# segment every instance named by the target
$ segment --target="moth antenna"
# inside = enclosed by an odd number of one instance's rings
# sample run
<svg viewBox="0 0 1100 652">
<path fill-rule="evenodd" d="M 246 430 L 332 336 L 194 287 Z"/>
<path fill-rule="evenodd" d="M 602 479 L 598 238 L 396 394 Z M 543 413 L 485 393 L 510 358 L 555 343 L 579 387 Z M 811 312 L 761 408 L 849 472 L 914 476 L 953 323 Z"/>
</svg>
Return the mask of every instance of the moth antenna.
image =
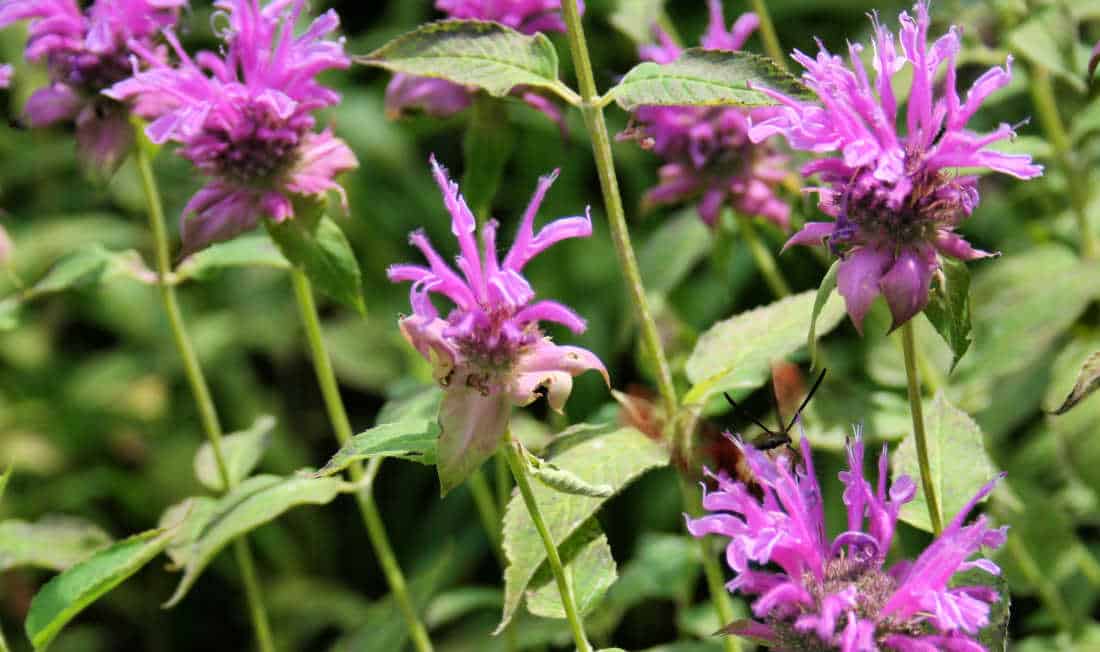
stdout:
<svg viewBox="0 0 1100 652">
<path fill-rule="evenodd" d="M 739 414 L 743 417 L 746 418 L 769 434 L 772 433 L 771 429 L 761 423 L 757 420 L 743 408 L 732 399 L 727 392 L 723 392 L 723 395 L 727 401 L 735 410 Z"/>
<path fill-rule="evenodd" d="M 795 413 L 790 423 L 785 430 L 786 433 L 791 429 L 821 384 L 827 372 L 827 368 L 823 368 L 819 376 Z"/>
</svg>

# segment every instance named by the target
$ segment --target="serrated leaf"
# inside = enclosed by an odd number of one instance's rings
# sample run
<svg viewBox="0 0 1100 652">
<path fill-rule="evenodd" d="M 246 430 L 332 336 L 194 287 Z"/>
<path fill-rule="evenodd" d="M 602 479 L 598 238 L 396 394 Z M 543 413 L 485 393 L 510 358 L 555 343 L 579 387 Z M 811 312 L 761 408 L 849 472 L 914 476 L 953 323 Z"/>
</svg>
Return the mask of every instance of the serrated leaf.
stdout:
<svg viewBox="0 0 1100 652">
<path fill-rule="evenodd" d="M 394 72 L 444 79 L 460 84 L 478 87 L 497 97 L 505 96 L 517 85 L 549 88 L 559 92 L 562 86 L 558 79 L 558 56 L 550 40 L 540 32 L 529 36 L 498 23 L 472 20 L 444 20 L 426 24 L 389 42 L 368 55 L 353 58 L 357 63 L 381 67 Z"/>
<path fill-rule="evenodd" d="M 533 476 L 544 485 L 562 493 L 600 498 L 610 496 L 612 492 L 612 486 L 606 484 L 594 485 L 589 483 L 572 473 L 563 469 L 552 463 L 543 460 L 527 452 L 528 469 Z"/>
<path fill-rule="evenodd" d="M 592 518 L 587 521 L 558 548 L 566 575 L 570 578 L 577 609 L 581 616 L 591 613 L 617 578 L 617 570 L 606 536 L 602 531 L 597 520 Z M 563 619 L 567 617 L 552 573 L 548 565 L 544 564 L 529 585 L 526 598 L 527 610 L 540 617 Z"/>
<path fill-rule="evenodd" d="M 449 491 L 458 486 L 487 459 L 495 453 L 506 430 L 511 412 L 511 404 L 505 393 L 495 393 L 485 397 L 476 388 L 451 386 L 443 395 L 438 417 L 440 432 L 437 443 L 437 470 L 440 482 L 441 495 L 446 495 Z"/>
<path fill-rule="evenodd" d="M 629 111 L 645 105 L 701 106 L 731 105 L 749 107 L 773 105 L 778 102 L 758 89 L 769 88 L 793 98 L 812 101 L 816 98 L 795 77 L 779 68 L 768 58 L 748 52 L 717 51 L 693 48 L 685 50 L 674 62 L 666 64 L 644 62 L 634 67 L 605 96 L 605 101 L 612 99 L 624 109 Z"/>
<path fill-rule="evenodd" d="M 394 457 L 429 465 L 436 464 L 436 449 L 440 431 L 437 420 L 411 417 L 406 420 L 383 424 L 369 429 L 355 436 L 343 447 L 317 473 L 318 477 L 332 475 L 345 469 L 354 462 L 377 457 Z"/>
<path fill-rule="evenodd" d="M 953 371 L 971 344 L 970 276 L 966 263 L 945 256 L 942 261 L 942 280 L 930 294 L 929 301 L 924 312 L 939 334 L 951 348 L 953 355 L 950 371 Z"/>
<path fill-rule="evenodd" d="M 817 292 L 810 290 L 735 316 L 717 323 L 700 337 L 686 365 L 686 375 L 694 384 L 684 399 L 684 404 L 698 404 L 717 393 L 736 389 L 749 390 L 762 386 L 768 380 L 772 361 L 784 359 L 805 344 Z M 843 302 L 835 293 L 827 302 L 818 319 L 818 333 L 827 333 L 837 326 L 844 314 Z"/>
<path fill-rule="evenodd" d="M 207 280 L 223 270 L 231 268 L 254 268 L 290 269 L 290 263 L 268 236 L 261 235 L 242 235 L 228 241 L 211 245 L 183 259 L 175 269 L 174 280 L 178 283 L 192 279 L 202 281 Z"/>
<path fill-rule="evenodd" d="M 367 311 L 363 296 L 360 268 L 354 253 L 342 230 L 331 218 L 323 215 L 315 221 L 301 216 L 278 223 L 266 221 L 268 231 L 283 255 L 291 263 L 302 268 L 318 291 L 332 299 L 363 314 Z"/>
<path fill-rule="evenodd" d="M 250 478 L 218 500 L 217 506 L 187 552 L 183 575 L 175 592 L 165 605 L 172 608 L 182 600 L 206 567 L 223 548 L 240 536 L 276 518 L 290 509 L 305 504 L 320 505 L 329 503 L 341 492 L 347 491 L 351 488 L 339 479 L 302 476 L 285 477 L 261 475 Z"/>
<path fill-rule="evenodd" d="M 1071 409 L 1095 391 L 1100 385 L 1100 351 L 1090 354 L 1082 365 L 1072 389 L 1058 408 L 1051 413 L 1057 415 L 1063 414 Z"/>
<path fill-rule="evenodd" d="M 163 550 L 173 535 L 173 531 L 157 529 L 145 532 L 118 542 L 98 552 L 55 577 L 37 593 L 31 603 L 25 623 L 26 634 L 36 650 L 43 650 L 67 623 L 86 607 L 133 575 Z"/>
<path fill-rule="evenodd" d="M 621 428 L 611 424 L 598 427 L 583 425 L 572 430 L 585 430 L 584 438 L 551 459 L 553 463 L 595 484 L 609 484 L 615 494 L 647 470 L 668 464 L 668 453 L 664 447 L 632 428 Z M 523 598 L 529 584 L 546 558 L 545 548 L 534 528 L 521 497 L 517 493 L 510 501 L 504 518 L 503 547 L 509 564 L 505 572 L 505 599 L 500 631 L 508 624 Z M 533 485 L 533 491 L 553 541 L 558 545 L 565 541 L 599 510 L 607 499 L 564 494 L 545 486 Z"/>
<path fill-rule="evenodd" d="M 964 505 L 972 499 L 979 490 L 997 474 L 997 470 L 986 452 L 982 432 L 971 417 L 951 404 L 941 392 L 926 407 L 924 414 L 931 481 L 936 493 L 944 525 L 952 520 Z M 902 507 L 900 517 L 902 521 L 926 531 L 932 530 L 918 464 L 914 437 L 910 434 L 897 449 L 893 458 L 894 478 L 908 474 L 919 488 L 914 499 Z"/>
<path fill-rule="evenodd" d="M 840 262 L 838 259 L 830 266 L 822 280 L 815 296 L 807 339 L 807 345 L 811 361 L 811 369 L 815 371 L 818 367 L 817 360 L 817 322 L 823 309 L 836 288 L 837 284 L 837 275 Z"/>
<path fill-rule="evenodd" d="M 60 516 L 47 516 L 34 523 L 17 520 L 0 521 L 0 572 L 17 567 L 33 567 L 59 571 L 70 567 L 111 542 L 111 537 L 96 525 L 80 518 Z"/>
<path fill-rule="evenodd" d="M 664 15 L 665 0 L 618 0 L 615 10 L 608 17 L 609 22 L 617 29 L 634 41 L 635 45 L 645 45 L 653 42 L 653 28 L 660 22 Z"/>
<path fill-rule="evenodd" d="M 272 432 L 276 424 L 275 418 L 269 415 L 264 415 L 257 418 L 251 427 L 246 430 L 226 435 L 222 440 L 221 449 L 230 479 L 230 484 L 236 486 L 254 470 L 271 443 Z M 220 492 L 226 490 L 211 444 L 207 441 L 199 449 L 194 459 L 193 465 L 196 476 L 201 484 L 212 491 Z"/>
</svg>

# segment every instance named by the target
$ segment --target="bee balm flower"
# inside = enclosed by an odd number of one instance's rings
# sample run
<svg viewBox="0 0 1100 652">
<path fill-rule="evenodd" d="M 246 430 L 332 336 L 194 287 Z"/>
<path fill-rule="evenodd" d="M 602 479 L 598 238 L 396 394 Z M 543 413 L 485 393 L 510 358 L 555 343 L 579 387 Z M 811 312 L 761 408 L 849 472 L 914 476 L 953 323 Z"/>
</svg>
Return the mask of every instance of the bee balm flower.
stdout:
<svg viewBox="0 0 1100 652">
<path fill-rule="evenodd" d="M 314 79 L 319 72 L 351 65 L 340 41 L 324 39 L 340 25 L 337 15 L 331 9 L 313 21 L 304 33 L 295 37 L 294 28 L 306 0 L 275 0 L 262 9 L 258 0 L 220 0 L 214 5 L 228 17 L 222 53 L 202 52 L 193 59 L 184 52 L 173 35 L 167 35 L 181 60 L 178 66 L 157 65 L 115 85 L 107 94 L 118 99 L 134 100 L 137 114 L 152 120 L 146 132 L 154 143 L 180 142 L 179 152 L 210 179 L 185 207 L 182 228 L 185 251 L 190 252 L 254 227 L 264 217 L 280 222 L 294 216 L 294 199 L 319 197 L 331 190 L 344 194 L 334 177 L 358 165 L 351 150 L 328 130 L 317 132 L 314 111 L 337 103 L 339 94 Z"/>
<path fill-rule="evenodd" d="M 822 46 L 815 60 L 796 50 L 793 56 L 806 70 L 801 79 L 819 97 L 820 105 L 804 103 L 763 88 L 783 106 L 775 116 L 753 125 L 749 135 L 755 142 L 781 133 L 794 148 L 816 152 L 838 152 L 840 156 L 812 161 L 803 168 L 803 175 L 818 174 L 826 186 L 818 189 L 821 209 L 836 221 L 807 223 L 786 245 L 826 242 L 843 256 L 838 272 L 838 288 L 858 329 L 875 296 L 884 295 L 896 328 L 926 307 L 932 275 L 939 269 L 941 254 L 967 261 L 992 255 L 974 248 L 953 231 L 978 205 L 977 176 L 958 176 L 958 167 L 985 168 L 1023 179 L 1035 178 L 1043 170 L 1026 155 L 1011 155 L 991 150 L 988 145 L 1014 136 L 1014 129 L 1005 123 L 990 134 L 977 134 L 964 128 L 986 97 L 1009 82 L 1011 57 L 1003 68 L 993 67 L 974 82 L 963 102 L 957 93 L 955 61 L 961 44 L 955 27 L 931 44 L 928 40 L 929 15 L 926 1 L 915 5 L 916 19 L 902 12 L 899 54 L 892 34 L 875 20 L 874 85 L 860 60 L 861 44 L 849 44 L 850 66 Z M 891 86 L 892 79 L 908 63 L 913 73 L 903 133 L 898 126 L 898 103 Z M 934 97 L 933 85 L 941 66 L 945 71 L 943 97 Z"/>
<path fill-rule="evenodd" d="M 974 506 L 991 492 L 997 480 L 985 485 L 917 559 L 885 566 L 901 506 L 913 498 L 917 488 L 909 476 L 901 476 L 887 488 L 887 455 L 884 447 L 874 487 L 863 475 L 863 444 L 858 434 L 848 446 L 848 471 L 838 474 L 845 487 L 843 498 L 848 517 L 847 529 L 831 541 L 826 538 L 822 495 L 813 469 L 811 452 L 805 437 L 800 444 L 805 467 L 792 469 L 787 457 L 775 461 L 746 444 L 739 443 L 756 480 L 754 488 L 718 475 L 718 490 L 705 493 L 702 504 L 711 514 L 686 522 L 693 536 L 713 534 L 729 538 L 725 556 L 736 576 L 727 586 L 729 590 L 757 596 L 751 607 L 755 620 L 735 622 L 724 631 L 768 641 L 774 649 L 791 652 L 805 650 L 928 652 L 935 650 L 984 652 L 975 635 L 988 623 L 990 604 L 999 598 L 990 586 L 948 586 L 955 573 L 975 568 L 999 575 L 999 568 L 988 559 L 967 560 L 983 547 L 999 547 L 1005 540 L 1006 528 L 991 529 L 983 515 L 967 526 L 964 521 Z"/>
</svg>

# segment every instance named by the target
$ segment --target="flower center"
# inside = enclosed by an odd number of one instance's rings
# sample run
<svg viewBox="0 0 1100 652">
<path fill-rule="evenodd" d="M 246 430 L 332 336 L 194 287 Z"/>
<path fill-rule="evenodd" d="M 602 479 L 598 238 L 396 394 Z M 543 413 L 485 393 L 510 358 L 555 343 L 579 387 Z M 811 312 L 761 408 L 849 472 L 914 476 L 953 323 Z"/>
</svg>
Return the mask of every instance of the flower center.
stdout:
<svg viewBox="0 0 1100 652">
<path fill-rule="evenodd" d="M 511 373 L 517 359 L 523 349 L 536 341 L 542 335 L 532 323 L 522 330 L 513 323 L 514 311 L 502 306 L 487 311 L 481 310 L 453 315 L 451 319 L 451 335 L 466 366 L 466 384 L 486 395 L 498 390 Z"/>
<path fill-rule="evenodd" d="M 245 118 L 238 121 L 229 129 L 215 129 L 210 132 L 210 142 L 196 150 L 200 157 L 208 159 L 203 166 L 215 175 L 245 186 L 263 186 L 292 166 L 297 158 L 301 134 L 299 130 L 257 108 L 253 104 L 244 108 Z"/>
<path fill-rule="evenodd" d="M 101 91 L 131 76 L 133 72 L 126 52 L 117 52 L 103 55 L 86 52 L 63 52 L 50 57 L 50 67 L 54 78 L 84 95 L 99 99 Z"/>
</svg>

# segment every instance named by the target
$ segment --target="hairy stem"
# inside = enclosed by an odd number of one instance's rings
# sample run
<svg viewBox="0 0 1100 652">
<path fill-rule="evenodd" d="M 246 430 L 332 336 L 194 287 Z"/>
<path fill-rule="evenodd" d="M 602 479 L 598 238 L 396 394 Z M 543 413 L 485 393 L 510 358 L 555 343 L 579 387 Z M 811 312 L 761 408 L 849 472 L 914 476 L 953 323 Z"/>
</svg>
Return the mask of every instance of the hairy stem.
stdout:
<svg viewBox="0 0 1100 652">
<path fill-rule="evenodd" d="M 759 236 L 752 221 L 751 217 L 739 214 L 737 217 L 742 237 L 747 245 L 758 269 L 776 298 L 783 298 L 791 294 L 791 290 L 778 267 L 774 257 Z"/>
<path fill-rule="evenodd" d="M 590 58 L 576 0 L 566 0 L 561 3 L 568 32 L 568 38 L 582 98 L 580 106 L 592 143 L 593 152 L 614 244 L 634 308 L 646 350 L 656 368 L 658 386 L 668 418 L 672 420 L 678 408 L 678 402 L 670 368 L 665 354 L 656 323 L 651 313 L 627 226 L 613 159 L 609 135 L 595 84 Z"/>
<path fill-rule="evenodd" d="M 711 536 L 697 539 L 705 578 L 721 627 L 725 627 L 734 621 L 735 616 L 731 598 L 725 587 L 725 580 L 718 560 L 711 545 Z M 681 478 L 680 485 L 683 501 L 689 513 L 694 517 L 699 516 L 701 497 L 685 479 Z M 722 638 L 724 652 L 741 652 L 742 648 L 739 638 L 731 635 Z"/>
<path fill-rule="evenodd" d="M 917 367 L 912 319 L 900 326 L 907 381 L 909 400 L 922 486 L 934 534 L 938 536 L 943 530 L 942 518 L 932 478 L 928 456 L 927 439 L 924 425 L 921 387 Z"/>
<path fill-rule="evenodd" d="M 752 11 L 757 15 L 760 22 L 760 31 L 766 52 L 776 65 L 785 71 L 787 70 L 786 57 L 780 43 L 768 9 L 764 0 L 751 0 Z"/>
<path fill-rule="evenodd" d="M 554 576 L 566 615 L 578 652 L 592 652 L 593 649 L 586 636 L 581 618 L 578 611 L 570 579 L 565 570 L 557 548 L 542 516 L 526 472 L 526 464 L 509 429 L 504 436 L 503 448 L 509 467 L 518 487 L 530 517 L 546 549 L 548 563 Z"/>
<path fill-rule="evenodd" d="M 197 407 L 204 432 L 212 450 L 222 485 L 227 491 L 233 488 L 235 481 L 228 471 L 222 446 L 222 428 L 201 366 L 188 333 L 171 278 L 172 267 L 163 207 L 149 154 L 143 143 L 144 135 L 140 127 L 135 126 L 137 141 L 135 156 L 147 204 L 150 227 L 153 235 L 159 288 L 175 344 Z M 234 542 L 234 552 L 241 574 L 257 645 L 262 652 L 274 652 L 275 646 L 255 569 L 253 557 L 246 537 L 242 536 Z"/>
<path fill-rule="evenodd" d="M 433 648 L 425 628 L 411 600 L 405 578 L 398 564 L 372 493 L 371 485 L 380 465 L 381 458 L 374 458 L 365 469 L 357 462 L 348 467 L 350 477 L 355 482 L 363 484 L 363 488 L 355 493 L 356 500 L 379 564 L 404 619 L 412 641 L 418 652 L 430 652 Z M 332 428 L 339 445 L 346 445 L 354 435 L 340 394 L 337 381 L 325 343 L 310 281 L 302 269 L 295 267 L 290 272 L 315 371 Z"/>
</svg>

